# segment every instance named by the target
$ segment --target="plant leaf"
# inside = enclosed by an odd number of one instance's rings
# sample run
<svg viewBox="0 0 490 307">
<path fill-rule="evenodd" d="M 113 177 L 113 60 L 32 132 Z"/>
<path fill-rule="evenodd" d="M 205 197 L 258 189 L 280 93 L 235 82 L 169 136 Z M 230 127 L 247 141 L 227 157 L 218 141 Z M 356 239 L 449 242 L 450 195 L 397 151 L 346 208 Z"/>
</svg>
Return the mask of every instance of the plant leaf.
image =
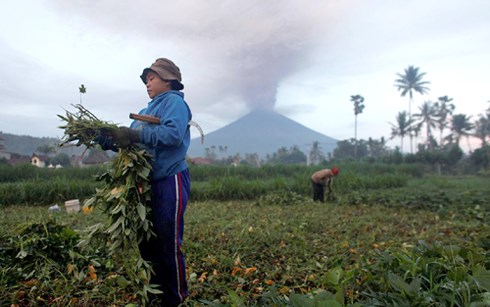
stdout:
<svg viewBox="0 0 490 307">
<path fill-rule="evenodd" d="M 137 206 L 137 211 L 139 216 L 142 221 L 145 221 L 146 219 L 146 210 L 145 206 L 140 203 Z"/>
</svg>

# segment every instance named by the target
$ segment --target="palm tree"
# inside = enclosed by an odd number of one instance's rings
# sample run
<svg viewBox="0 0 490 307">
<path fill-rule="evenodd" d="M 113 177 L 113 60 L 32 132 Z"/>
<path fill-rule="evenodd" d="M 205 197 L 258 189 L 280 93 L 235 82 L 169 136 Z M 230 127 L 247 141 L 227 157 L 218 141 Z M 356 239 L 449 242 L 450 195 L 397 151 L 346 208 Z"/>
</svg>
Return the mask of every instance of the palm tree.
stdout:
<svg viewBox="0 0 490 307">
<path fill-rule="evenodd" d="M 476 122 L 474 123 L 475 131 L 474 136 L 480 139 L 481 141 L 481 146 L 483 147 L 487 145 L 486 138 L 490 136 L 490 122 L 489 118 L 484 116 L 480 114 L 480 116 Z"/>
<path fill-rule="evenodd" d="M 429 88 L 425 86 L 431 82 L 422 80 L 426 73 L 419 73 L 419 67 L 410 66 L 404 70 L 404 74 L 397 73 L 399 79 L 395 79 L 395 85 L 401 93 L 401 96 L 404 97 L 409 94 L 408 120 L 408 121 L 412 123 L 411 110 L 411 105 L 413 101 L 413 91 L 417 92 L 423 95 L 429 91 Z M 412 142 L 413 136 L 410 129 L 410 139 L 411 153 L 413 153 L 413 144 Z"/>
<path fill-rule="evenodd" d="M 410 136 L 413 137 L 414 143 L 414 148 L 419 148 L 417 141 L 419 136 L 421 132 L 421 124 L 415 124 L 413 118 L 410 126 Z"/>
<path fill-rule="evenodd" d="M 323 152 L 322 152 L 320 144 L 318 141 L 314 141 L 312 145 L 312 147 L 309 153 L 309 158 L 308 160 L 309 164 L 316 164 L 320 162 L 324 156 Z"/>
<path fill-rule="evenodd" d="M 419 107 L 420 113 L 414 114 L 414 117 L 421 119 L 418 124 L 421 126 L 425 125 L 426 129 L 426 139 L 427 149 L 432 150 L 432 145 L 431 138 L 432 140 L 431 128 L 436 128 L 436 110 L 434 104 L 430 101 L 425 101 L 421 107 Z"/>
<path fill-rule="evenodd" d="M 471 152 L 471 148 L 469 142 L 469 137 L 471 134 L 471 130 L 473 129 L 473 125 L 470 122 L 471 115 L 470 117 L 468 117 L 464 114 L 457 114 L 452 117 L 451 127 L 451 131 L 453 132 L 454 137 L 456 140 L 456 144 L 459 148 L 459 143 L 460 139 L 464 136 L 467 138 L 469 151 L 470 150 Z"/>
<path fill-rule="evenodd" d="M 79 86 L 80 98 L 80 104 L 82 104 L 82 94 L 85 94 L 86 92 L 86 87 L 83 85 L 85 84 L 81 84 L 80 88 Z"/>
<path fill-rule="evenodd" d="M 455 108 L 454 104 L 450 103 L 453 99 L 448 97 L 449 96 L 441 96 L 443 97 L 439 97 L 437 102 L 436 102 L 434 106 L 436 110 L 437 120 L 436 119 L 437 126 L 439 129 L 440 134 L 439 137 L 439 146 L 442 147 L 443 139 L 442 134 L 443 136 L 443 130 L 448 127 L 448 116 L 452 114 Z"/>
<path fill-rule="evenodd" d="M 380 158 L 385 152 L 386 150 L 385 144 L 386 146 L 386 142 L 383 136 L 380 140 L 372 139 L 370 136 L 367 142 L 368 153 L 370 157 Z"/>
<path fill-rule="evenodd" d="M 44 144 L 39 146 L 36 149 L 36 151 L 46 156 L 48 156 L 51 154 L 56 153 L 56 147 L 57 146 L 53 145 Z"/>
<path fill-rule="evenodd" d="M 406 111 L 401 111 L 403 112 L 399 112 L 396 118 L 396 125 L 391 123 L 390 124 L 392 127 L 391 135 L 390 139 L 392 139 L 399 136 L 401 138 L 401 142 L 400 151 L 403 152 L 403 141 L 404 137 L 410 130 L 411 122 L 408 120 Z"/>
<path fill-rule="evenodd" d="M 365 107 L 363 103 L 365 98 L 360 95 L 353 95 L 351 96 L 351 100 L 354 104 L 355 122 L 355 142 L 354 157 L 357 158 L 357 118 L 358 114 L 361 114 L 364 108 Z"/>
</svg>

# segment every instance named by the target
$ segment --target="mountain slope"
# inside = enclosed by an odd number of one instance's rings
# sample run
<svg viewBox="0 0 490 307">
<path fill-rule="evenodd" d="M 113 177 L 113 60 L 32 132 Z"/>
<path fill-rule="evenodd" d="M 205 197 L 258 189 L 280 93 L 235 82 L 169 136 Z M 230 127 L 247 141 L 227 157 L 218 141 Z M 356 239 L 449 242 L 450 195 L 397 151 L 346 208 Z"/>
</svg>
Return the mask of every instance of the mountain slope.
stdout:
<svg viewBox="0 0 490 307">
<path fill-rule="evenodd" d="M 0 133 L 0 136 L 4 139 L 5 150 L 11 153 L 14 153 L 26 156 L 30 156 L 36 151 L 38 147 L 46 145 L 52 146 L 56 148 L 59 152 L 67 154 L 70 156 L 73 155 L 80 155 L 84 151 L 85 147 L 68 146 L 61 148 L 57 147 L 60 140 L 56 138 L 48 137 L 41 137 L 43 138 L 29 136 L 25 135 L 17 135 L 6 133 Z"/>
<path fill-rule="evenodd" d="M 200 144 L 200 138 L 192 139 L 188 154 L 191 158 L 198 157 L 204 157 L 206 152 L 206 148 L 216 147 L 215 152 L 218 154 L 219 147 L 227 146 L 227 150 L 224 156 L 234 155 L 238 153 L 243 157 L 246 154 L 251 154 L 256 153 L 263 158 L 268 154 L 272 154 L 282 147 L 290 148 L 295 145 L 299 147 L 301 151 L 307 154 L 315 141 L 319 142 L 322 152 L 326 154 L 332 151 L 336 146 L 337 140 L 317 132 L 298 123 L 280 114 L 275 112 L 257 109 L 224 127 L 215 131 L 205 135 L 204 144 Z"/>
<path fill-rule="evenodd" d="M 200 138 L 192 139 L 188 154 L 192 158 L 205 156 L 207 148 L 211 149 L 215 145 L 215 151 L 218 157 L 228 157 L 238 153 L 243 157 L 247 154 L 257 153 L 262 159 L 268 154 L 272 154 L 282 147 L 290 148 L 297 145 L 303 153 L 307 154 L 315 141 L 319 142 L 322 152 L 326 154 L 333 151 L 336 146 L 337 140 L 317 132 L 298 123 L 276 112 L 257 109 L 224 127 L 208 134 L 205 132 L 204 144 L 200 144 Z M 55 145 L 60 141 L 55 138 L 42 138 L 4 133 L 1 135 L 5 141 L 6 151 L 31 156 L 40 145 Z M 58 150 L 69 155 L 79 155 L 84 151 L 84 147 L 68 146 Z M 227 146 L 226 152 L 220 153 L 218 148 Z"/>
</svg>

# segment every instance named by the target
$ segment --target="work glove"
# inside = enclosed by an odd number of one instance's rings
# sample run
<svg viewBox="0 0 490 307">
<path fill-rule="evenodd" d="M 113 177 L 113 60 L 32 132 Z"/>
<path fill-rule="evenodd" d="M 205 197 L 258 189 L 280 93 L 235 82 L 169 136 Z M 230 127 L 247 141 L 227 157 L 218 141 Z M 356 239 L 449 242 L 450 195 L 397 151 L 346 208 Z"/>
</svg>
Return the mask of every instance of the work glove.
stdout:
<svg viewBox="0 0 490 307">
<path fill-rule="evenodd" d="M 113 133 L 112 133 L 105 129 L 97 131 L 97 135 L 94 140 L 95 143 L 99 144 L 104 151 L 109 150 L 116 152 L 118 151 L 118 147 L 116 145 L 113 137 Z"/>
<path fill-rule="evenodd" d="M 115 145 L 121 148 L 126 148 L 135 143 L 141 142 L 140 141 L 140 131 L 136 130 L 126 127 L 122 126 L 115 130 L 113 136 L 112 135 Z"/>
</svg>

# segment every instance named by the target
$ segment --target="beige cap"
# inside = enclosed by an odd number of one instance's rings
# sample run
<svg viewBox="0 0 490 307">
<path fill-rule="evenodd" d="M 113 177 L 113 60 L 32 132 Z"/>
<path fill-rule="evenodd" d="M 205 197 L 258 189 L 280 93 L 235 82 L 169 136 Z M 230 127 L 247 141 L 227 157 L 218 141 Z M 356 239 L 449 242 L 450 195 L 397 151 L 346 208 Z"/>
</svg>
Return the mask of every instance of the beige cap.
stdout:
<svg viewBox="0 0 490 307">
<path fill-rule="evenodd" d="M 149 71 L 152 71 L 159 75 L 163 80 L 173 80 L 177 81 L 181 86 L 181 90 L 185 86 L 181 83 L 182 79 L 180 70 L 178 66 L 174 64 L 171 60 L 164 58 L 158 58 L 149 68 L 145 68 L 142 73 L 140 77 L 142 81 L 146 84 L 146 77 Z"/>
</svg>

